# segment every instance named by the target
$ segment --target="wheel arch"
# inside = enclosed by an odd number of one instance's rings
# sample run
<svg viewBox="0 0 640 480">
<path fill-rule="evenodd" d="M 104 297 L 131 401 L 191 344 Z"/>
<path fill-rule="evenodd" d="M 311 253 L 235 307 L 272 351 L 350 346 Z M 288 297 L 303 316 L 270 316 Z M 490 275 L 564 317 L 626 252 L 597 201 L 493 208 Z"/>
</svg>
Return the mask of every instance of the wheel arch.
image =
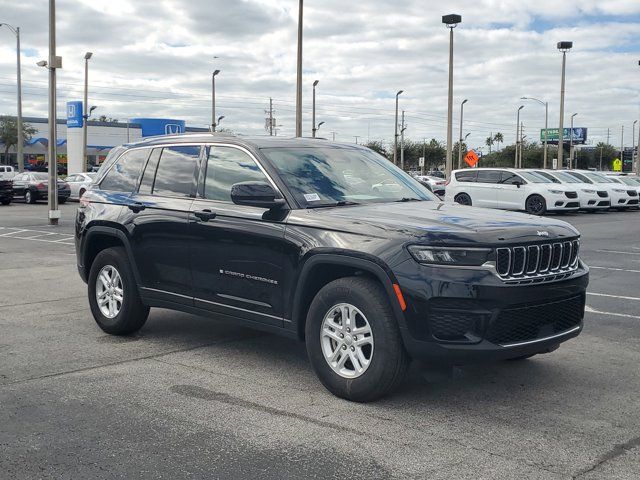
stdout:
<svg viewBox="0 0 640 480">
<path fill-rule="evenodd" d="M 140 284 L 140 279 L 139 274 L 128 236 L 121 230 L 115 227 L 100 225 L 88 227 L 83 241 L 82 260 L 82 266 L 85 278 L 88 278 L 92 263 L 100 252 L 108 248 L 115 247 L 124 247 L 129 261 L 131 265 L 137 283 Z"/>
<path fill-rule="evenodd" d="M 385 265 L 373 259 L 359 257 L 346 254 L 335 254 L 317 253 L 308 258 L 303 265 L 297 283 L 293 300 L 292 313 L 292 326 L 295 330 L 299 339 L 304 341 L 304 335 L 307 313 L 311 302 L 321 288 L 330 282 L 345 277 L 362 275 L 367 276 L 380 283 L 388 297 L 397 322 L 400 328 L 405 328 L 405 321 L 403 311 L 398 300 L 394 285 L 397 285 L 397 281 L 392 271 Z"/>
</svg>

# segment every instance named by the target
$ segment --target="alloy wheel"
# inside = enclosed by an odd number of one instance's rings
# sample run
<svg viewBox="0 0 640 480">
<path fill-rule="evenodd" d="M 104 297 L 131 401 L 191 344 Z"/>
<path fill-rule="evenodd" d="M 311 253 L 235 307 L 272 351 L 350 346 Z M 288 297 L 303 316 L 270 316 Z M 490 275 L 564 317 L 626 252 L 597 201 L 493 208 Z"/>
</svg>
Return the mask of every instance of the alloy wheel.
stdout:
<svg viewBox="0 0 640 480">
<path fill-rule="evenodd" d="M 120 275 L 116 268 L 110 265 L 105 265 L 100 271 L 96 280 L 96 301 L 102 315 L 108 318 L 115 318 L 119 313 L 122 308 L 123 302 L 123 289 L 122 280 Z"/>
</svg>

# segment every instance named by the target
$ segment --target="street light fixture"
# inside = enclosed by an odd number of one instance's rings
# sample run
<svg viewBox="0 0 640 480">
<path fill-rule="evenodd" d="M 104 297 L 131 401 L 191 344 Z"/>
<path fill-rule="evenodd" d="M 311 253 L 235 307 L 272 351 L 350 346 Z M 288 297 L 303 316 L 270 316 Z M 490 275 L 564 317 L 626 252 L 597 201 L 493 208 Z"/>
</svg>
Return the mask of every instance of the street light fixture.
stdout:
<svg viewBox="0 0 640 480">
<path fill-rule="evenodd" d="M 520 142 L 520 112 L 524 107 L 524 105 L 521 105 L 517 110 L 516 134 L 515 151 L 515 157 L 514 168 L 518 168 L 518 158 Z"/>
<path fill-rule="evenodd" d="M 24 158 L 23 151 L 24 143 L 22 123 L 22 96 L 21 73 L 21 58 L 20 35 L 20 28 L 11 26 L 11 25 L 4 23 L 0 23 L 0 28 L 5 25 L 16 37 L 16 48 L 17 70 L 17 115 L 16 119 L 17 125 L 17 144 L 16 148 L 17 152 L 17 160 L 19 172 L 24 171 Z"/>
<path fill-rule="evenodd" d="M 87 122 L 90 112 L 88 112 L 88 61 L 92 58 L 93 52 L 86 52 L 84 56 L 85 64 L 84 92 L 84 97 L 83 108 L 84 112 L 83 119 L 83 144 L 82 171 L 88 171 L 87 143 L 87 130 L 88 132 Z"/>
<path fill-rule="evenodd" d="M 316 88 L 319 82 L 319 80 L 315 80 L 313 83 L 313 90 L 312 111 L 312 138 L 315 138 L 317 129 L 316 126 Z"/>
<path fill-rule="evenodd" d="M 215 85 L 215 77 L 220 73 L 220 69 L 216 69 L 212 74 L 212 107 L 211 120 L 212 124 L 211 127 L 213 133 L 214 131 L 215 133 L 217 124 L 216 123 L 216 108 Z"/>
<path fill-rule="evenodd" d="M 563 148 L 564 132 L 563 128 L 564 114 L 565 79 L 566 57 L 566 53 L 572 48 L 573 42 L 567 41 L 562 41 L 557 44 L 558 50 L 562 52 L 562 61 L 561 84 L 560 107 L 558 142 L 558 160 L 555 169 L 561 169 L 563 166 Z"/>
<path fill-rule="evenodd" d="M 325 125 L 325 121 L 320 121 L 322 122 L 319 122 L 317 126 L 316 131 L 317 132 L 324 123 Z"/>
<path fill-rule="evenodd" d="M 394 142 L 393 161 L 394 165 L 397 165 L 397 154 L 398 132 L 398 107 L 399 99 L 398 101 L 399 95 L 403 94 L 403 90 L 399 90 L 396 94 L 395 99 L 395 123 L 394 138 Z"/>
<path fill-rule="evenodd" d="M 460 120 L 459 141 L 458 164 L 458 169 L 462 169 L 462 146 L 463 124 L 464 105 L 468 100 L 466 99 L 461 102 L 460 111 Z"/>
<path fill-rule="evenodd" d="M 462 17 L 456 14 L 442 15 L 442 21 L 450 31 L 449 54 L 449 72 L 448 95 L 447 137 L 446 168 L 446 178 L 449 179 L 451 174 L 452 166 L 452 126 L 453 104 L 453 29 L 462 21 Z"/>
<path fill-rule="evenodd" d="M 544 145 L 543 169 L 547 169 L 548 151 L 548 102 L 544 102 L 536 98 L 530 97 L 521 97 L 521 99 L 526 100 L 530 100 L 535 101 L 539 103 L 545 107 L 545 122 Z"/>
<path fill-rule="evenodd" d="M 570 140 L 569 155 L 569 159 L 568 163 L 569 169 L 575 168 L 573 164 L 573 120 L 577 113 L 575 113 L 571 115 L 570 131 Z"/>
<path fill-rule="evenodd" d="M 217 120 L 217 125 L 219 125 L 224 118 L 227 118 L 224 116 L 219 116 Z"/>
</svg>

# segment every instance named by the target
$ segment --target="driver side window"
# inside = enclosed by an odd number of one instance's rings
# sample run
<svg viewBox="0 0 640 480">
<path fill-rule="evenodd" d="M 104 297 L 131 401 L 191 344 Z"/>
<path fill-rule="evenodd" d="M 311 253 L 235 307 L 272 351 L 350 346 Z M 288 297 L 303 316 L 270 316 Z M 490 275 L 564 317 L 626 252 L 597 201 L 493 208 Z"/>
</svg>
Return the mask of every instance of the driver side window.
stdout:
<svg viewBox="0 0 640 480">
<path fill-rule="evenodd" d="M 204 198 L 214 200 L 232 203 L 231 196 L 231 188 L 233 184 L 241 182 L 252 181 L 257 181 L 268 182 L 267 178 L 252 157 L 243 151 L 232 147 L 215 147 L 207 147 L 207 159 L 206 174 L 204 186 Z"/>
<path fill-rule="evenodd" d="M 526 183 L 521 177 L 516 174 L 512 172 L 502 172 L 502 178 L 500 183 L 503 184 L 511 185 L 520 184 L 522 185 Z"/>
</svg>

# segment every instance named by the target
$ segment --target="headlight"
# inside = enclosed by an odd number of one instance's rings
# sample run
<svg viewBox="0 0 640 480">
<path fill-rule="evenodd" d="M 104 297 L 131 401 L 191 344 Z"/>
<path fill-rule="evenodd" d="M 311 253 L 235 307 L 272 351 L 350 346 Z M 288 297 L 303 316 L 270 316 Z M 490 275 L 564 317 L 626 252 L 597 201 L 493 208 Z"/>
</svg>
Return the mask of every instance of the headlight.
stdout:
<svg viewBox="0 0 640 480">
<path fill-rule="evenodd" d="M 613 191 L 619 193 L 626 193 L 626 190 L 622 189 L 618 189 L 614 188 Z"/>
<path fill-rule="evenodd" d="M 485 248 L 446 247 L 432 247 L 428 246 L 412 245 L 407 248 L 416 261 L 423 264 L 444 265 L 469 266 L 479 266 L 484 264 L 487 260 L 488 256 L 491 252 L 491 249 Z"/>
<path fill-rule="evenodd" d="M 591 194 L 595 194 L 596 192 L 595 190 L 583 189 L 582 191 L 585 193 Z"/>
<path fill-rule="evenodd" d="M 549 193 L 559 195 L 563 194 L 565 192 L 558 190 L 549 190 L 548 189 Z"/>
</svg>

